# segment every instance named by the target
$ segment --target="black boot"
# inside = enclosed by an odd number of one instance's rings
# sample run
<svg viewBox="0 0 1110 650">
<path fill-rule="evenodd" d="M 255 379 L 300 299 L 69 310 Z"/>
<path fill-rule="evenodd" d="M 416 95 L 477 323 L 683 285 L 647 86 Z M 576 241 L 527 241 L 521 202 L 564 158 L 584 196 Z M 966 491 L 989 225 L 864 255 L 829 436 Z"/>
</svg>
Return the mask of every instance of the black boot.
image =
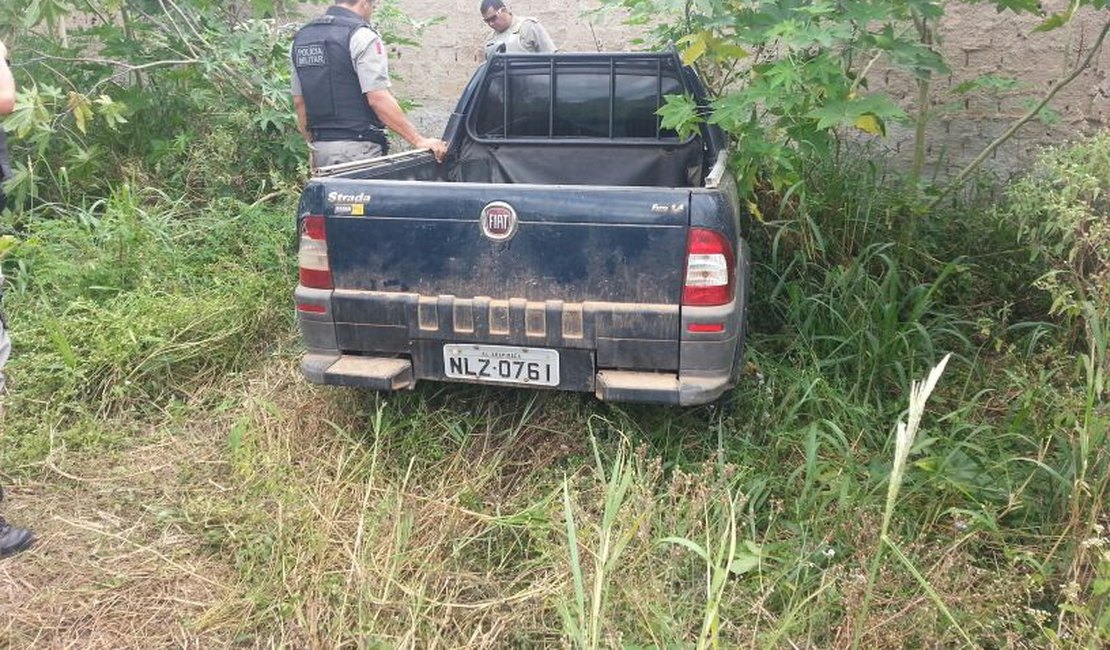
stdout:
<svg viewBox="0 0 1110 650">
<path fill-rule="evenodd" d="M 28 548 L 34 543 L 34 537 L 32 532 L 28 529 L 11 526 L 0 516 L 0 557 L 5 557 Z"/>
</svg>

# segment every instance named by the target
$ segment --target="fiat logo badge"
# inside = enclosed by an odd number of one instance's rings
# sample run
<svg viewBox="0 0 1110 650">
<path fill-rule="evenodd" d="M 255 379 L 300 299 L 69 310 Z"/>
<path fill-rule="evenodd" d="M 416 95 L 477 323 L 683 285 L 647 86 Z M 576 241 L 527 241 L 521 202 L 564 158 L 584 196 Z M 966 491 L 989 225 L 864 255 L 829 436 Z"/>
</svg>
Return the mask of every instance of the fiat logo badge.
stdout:
<svg viewBox="0 0 1110 650">
<path fill-rule="evenodd" d="M 516 233 L 518 221 L 517 214 L 512 206 L 504 202 L 496 201 L 488 204 L 483 208 L 480 219 L 481 232 L 484 236 L 494 241 L 506 241 L 512 238 Z"/>
</svg>

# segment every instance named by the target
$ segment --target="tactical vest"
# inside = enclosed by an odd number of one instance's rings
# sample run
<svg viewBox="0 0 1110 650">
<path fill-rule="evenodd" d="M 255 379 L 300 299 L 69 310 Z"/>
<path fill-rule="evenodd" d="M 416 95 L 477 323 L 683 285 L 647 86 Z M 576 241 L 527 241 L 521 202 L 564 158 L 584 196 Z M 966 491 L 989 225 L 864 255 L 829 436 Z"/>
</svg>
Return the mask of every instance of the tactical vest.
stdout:
<svg viewBox="0 0 1110 650">
<path fill-rule="evenodd" d="M 385 139 L 381 131 L 384 125 L 368 104 L 359 82 L 358 76 L 351 59 L 350 40 L 356 30 L 370 25 L 352 12 L 338 7 L 330 7 L 323 16 L 307 24 L 296 33 L 292 49 L 292 60 L 300 81 L 309 127 L 313 132 L 350 133 L 350 137 L 328 139 L 370 140 L 367 131 L 375 131 Z"/>
</svg>

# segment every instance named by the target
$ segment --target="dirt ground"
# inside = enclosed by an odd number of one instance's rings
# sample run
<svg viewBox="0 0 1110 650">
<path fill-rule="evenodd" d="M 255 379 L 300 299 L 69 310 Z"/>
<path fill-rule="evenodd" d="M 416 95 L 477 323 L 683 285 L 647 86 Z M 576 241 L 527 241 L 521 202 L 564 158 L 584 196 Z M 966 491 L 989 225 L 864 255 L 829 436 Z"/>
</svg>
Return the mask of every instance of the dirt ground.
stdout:
<svg viewBox="0 0 1110 650">
<path fill-rule="evenodd" d="M 191 481 L 188 475 L 213 460 L 211 442 L 198 435 L 172 438 L 151 431 L 149 441 L 117 454 L 91 455 L 59 467 L 49 461 L 40 480 L 10 486 L 3 512 L 10 522 L 32 528 L 38 539 L 31 550 L 0 560 L 0 647 L 25 648 L 213 647 L 230 641 L 214 631 L 217 618 L 236 614 L 223 608 L 230 596 L 237 594 L 230 569 L 199 550 L 205 541 L 180 529 L 176 505 L 193 490 L 221 490 L 221 486 Z"/>
</svg>

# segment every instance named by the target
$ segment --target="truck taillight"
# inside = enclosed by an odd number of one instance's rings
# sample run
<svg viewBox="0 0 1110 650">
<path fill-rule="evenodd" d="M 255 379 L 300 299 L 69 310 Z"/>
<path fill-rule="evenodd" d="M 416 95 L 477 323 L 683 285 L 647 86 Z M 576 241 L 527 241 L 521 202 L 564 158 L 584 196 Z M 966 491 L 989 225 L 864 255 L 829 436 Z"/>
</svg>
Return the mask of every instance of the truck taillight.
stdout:
<svg viewBox="0 0 1110 650">
<path fill-rule="evenodd" d="M 328 289 L 334 288 L 328 260 L 324 217 L 320 215 L 311 215 L 303 218 L 301 225 L 301 232 L 298 258 L 300 270 L 299 275 L 302 286 L 313 288 Z"/>
<path fill-rule="evenodd" d="M 682 304 L 688 306 L 717 306 L 726 304 L 732 301 L 734 293 L 735 258 L 732 247 L 722 234 L 716 231 L 702 228 L 692 228 L 688 239 L 686 273 L 683 291 Z"/>
</svg>

